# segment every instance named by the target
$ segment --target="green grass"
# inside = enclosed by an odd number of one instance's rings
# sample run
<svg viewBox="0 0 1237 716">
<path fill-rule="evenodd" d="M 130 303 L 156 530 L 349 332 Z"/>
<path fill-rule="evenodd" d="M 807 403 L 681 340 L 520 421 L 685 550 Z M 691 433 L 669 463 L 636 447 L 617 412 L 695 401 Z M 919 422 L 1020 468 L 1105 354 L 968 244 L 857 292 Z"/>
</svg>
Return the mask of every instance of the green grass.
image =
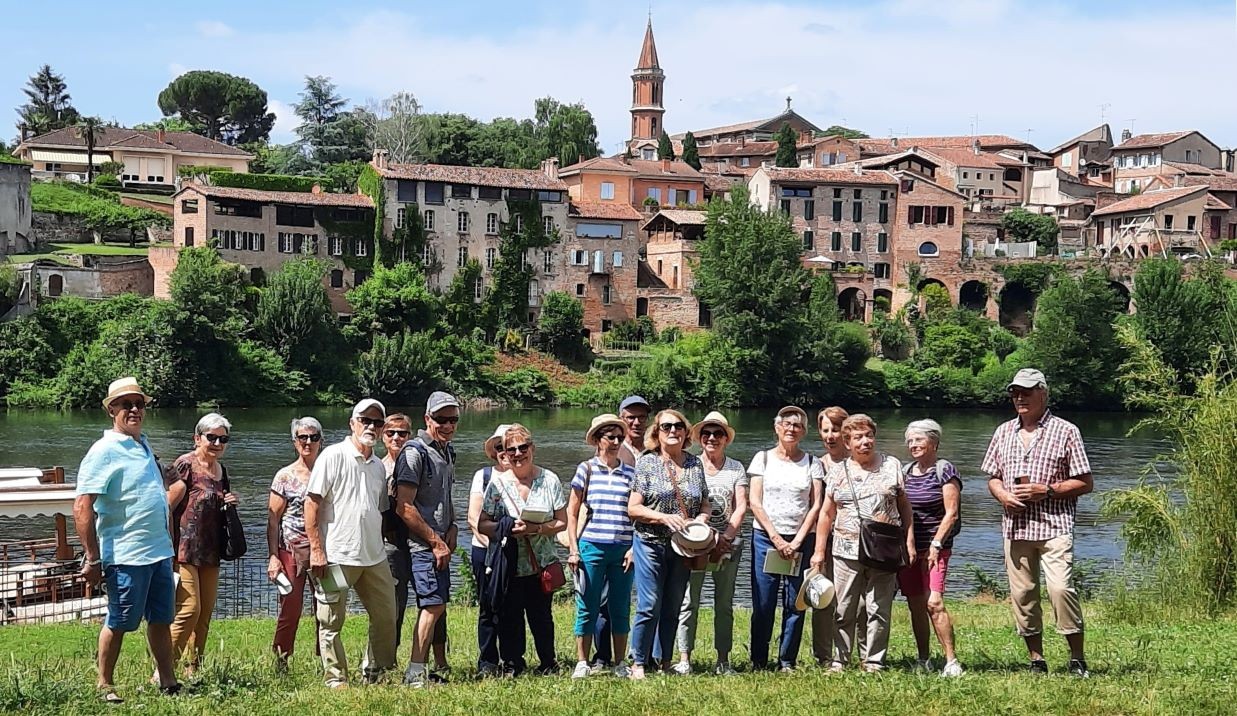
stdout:
<svg viewBox="0 0 1237 716">
<path fill-rule="evenodd" d="M 106 243 L 101 245 L 90 243 L 52 243 L 48 245 L 53 251 L 30 254 L 11 254 L 6 257 L 9 263 L 26 263 L 41 259 L 49 259 L 65 265 L 70 265 L 65 257 L 69 255 L 143 256 L 148 255 L 149 247 L 146 243 L 140 243 L 135 247 L 131 247 L 126 243 Z"/>
<path fill-rule="evenodd" d="M 127 192 L 117 192 L 118 196 L 134 199 L 171 206 L 174 203 L 170 195 L 149 193 Z"/>
<path fill-rule="evenodd" d="M 851 671 L 839 676 L 805 665 L 795 675 L 743 673 L 736 677 L 653 677 L 640 684 L 600 676 L 579 683 L 563 676 L 477 682 L 470 677 L 476 656 L 474 611 L 450 608 L 452 684 L 418 692 L 390 684 L 330 692 L 321 685 L 319 665 L 312 654 L 313 623 L 302 622 L 290 675 L 275 676 L 269 650 L 272 620 L 219 620 L 211 626 L 206 662 L 188 694 L 172 699 L 156 696 L 145 683 L 151 673 L 141 633 L 128 635 L 118 672 L 118 685 L 129 706 L 142 713 L 243 714 L 249 716 L 329 713 L 528 714 L 633 714 L 736 715 L 897 714 L 965 716 L 971 714 L 1230 714 L 1237 699 L 1237 617 L 1202 622 L 1186 614 L 1172 614 L 1172 623 L 1155 623 L 1155 612 L 1142 612 L 1136 625 L 1121 621 L 1097 604 L 1087 605 L 1090 681 L 1077 680 L 1062 673 L 1067 656 L 1062 638 L 1052 634 L 1045 639 L 1052 676 L 1036 678 L 1020 670 L 1026 655 L 1012 629 L 1007 605 L 952 601 L 960 657 L 969 672 L 960 681 L 910 673 L 914 652 L 904 604 L 896 603 L 889 671 L 875 676 Z M 90 625 L 0 626 L 0 709 L 31 714 L 116 713 L 94 699 L 92 658 L 98 627 Z M 574 663 L 570 607 L 560 605 L 555 612 L 557 650 L 567 672 Z M 364 616 L 349 616 L 344 632 L 352 671 L 357 671 L 365 634 Z M 703 611 L 695 660 L 698 672 L 712 666 L 711 612 Z M 748 614 L 740 610 L 736 616 L 736 667 L 745 668 Z M 810 638 L 806 633 L 801 665 L 810 658 Z M 407 642 L 400 649 L 401 667 L 407 658 Z M 536 662 L 530 639 L 529 662 Z"/>
</svg>

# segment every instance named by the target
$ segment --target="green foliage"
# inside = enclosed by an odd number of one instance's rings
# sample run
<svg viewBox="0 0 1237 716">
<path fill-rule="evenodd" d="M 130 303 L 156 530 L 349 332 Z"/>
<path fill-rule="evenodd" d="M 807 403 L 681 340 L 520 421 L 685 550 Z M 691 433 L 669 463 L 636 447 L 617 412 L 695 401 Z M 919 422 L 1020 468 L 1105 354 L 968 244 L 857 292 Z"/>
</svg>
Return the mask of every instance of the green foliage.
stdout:
<svg viewBox="0 0 1237 716">
<path fill-rule="evenodd" d="M 87 183 L 93 183 L 94 175 L 96 168 L 93 159 L 98 140 L 102 135 L 106 126 L 101 118 L 94 116 L 82 116 L 76 121 L 74 135 L 83 140 L 86 147 Z"/>
<path fill-rule="evenodd" d="M 368 142 L 368 129 L 364 120 L 356 114 L 345 110 L 348 100 L 340 97 L 334 84 L 326 76 L 306 76 L 304 89 L 300 94 L 300 100 L 293 109 L 302 122 L 296 129 L 301 149 L 309 163 L 311 170 L 320 172 L 330 165 L 367 159 L 369 155 Z"/>
<path fill-rule="evenodd" d="M 158 96 L 158 105 L 165 116 L 175 115 L 194 126 L 196 131 L 211 139 L 235 145 L 264 140 L 268 137 L 275 120 L 275 114 L 268 111 L 268 94 L 248 79 L 217 71 L 189 71 L 174 79 Z"/>
<path fill-rule="evenodd" d="M 555 396 L 549 378 L 544 372 L 533 366 L 523 366 L 509 372 L 492 375 L 493 384 L 492 397 L 504 401 L 507 405 L 518 406 L 547 405 L 553 403 Z"/>
<path fill-rule="evenodd" d="M 924 307 L 924 316 L 930 320 L 941 318 L 952 309 L 950 296 L 946 288 L 938 283 L 930 283 L 923 287 L 919 294 L 922 299 Z"/>
<path fill-rule="evenodd" d="M 797 152 L 797 133 L 788 123 L 784 123 L 776 133 L 774 138 L 777 142 L 777 148 L 775 162 L 776 167 L 798 167 Z"/>
<path fill-rule="evenodd" d="M 367 161 L 357 160 L 329 164 L 323 167 L 321 171 L 322 176 L 321 181 L 324 190 L 334 193 L 343 193 L 348 194 L 356 192 L 360 176 L 369 165 Z"/>
<path fill-rule="evenodd" d="M 584 325 L 583 304 L 565 292 L 551 291 L 544 296 L 538 323 L 538 332 L 542 347 L 562 362 L 570 364 L 580 361 L 588 351 L 587 343 L 583 337 Z"/>
<path fill-rule="evenodd" d="M 565 165 L 600 156 L 600 148 L 597 141 L 598 133 L 592 114 L 581 103 L 563 104 L 548 96 L 536 100 L 534 118 L 535 159 L 537 163 L 546 158 L 557 157 Z"/>
<path fill-rule="evenodd" d="M 125 206 L 121 204 L 118 196 L 102 188 L 68 182 L 36 182 L 31 185 L 31 200 L 34 211 L 79 217 L 88 228 L 100 232 L 125 229 L 142 233 L 150 225 L 166 227 L 171 226 L 171 218 L 164 214 L 143 208 Z"/>
<path fill-rule="evenodd" d="M 663 130 L 659 138 L 657 153 L 657 159 L 662 160 L 668 159 L 673 160 L 676 158 L 672 142 L 668 134 Z"/>
<path fill-rule="evenodd" d="M 178 176 L 191 179 L 211 179 L 213 174 L 231 172 L 233 168 L 214 165 L 182 165 L 177 168 Z"/>
<path fill-rule="evenodd" d="M 885 312 L 878 311 L 874 313 L 870 328 L 872 339 L 880 348 L 881 356 L 888 360 L 903 360 L 909 356 L 915 342 L 914 338 L 905 320 L 905 312 L 900 312 L 892 316 Z"/>
<path fill-rule="evenodd" d="M 1191 391 L 1198 376 L 1207 371 L 1213 346 L 1221 345 L 1227 348 L 1237 342 L 1234 331 L 1232 290 L 1219 264 L 1210 261 L 1198 264 L 1197 276 L 1186 278 L 1184 265 L 1177 259 L 1152 258 L 1141 261 L 1135 274 L 1132 300 L 1137 309 L 1131 318 L 1135 331 L 1159 351 L 1165 363 L 1176 372 L 1178 385 L 1185 392 Z"/>
<path fill-rule="evenodd" d="M 442 300 L 442 319 L 443 329 L 461 335 L 471 335 L 475 329 L 481 327 L 478 302 L 476 298 L 476 285 L 482 275 L 482 268 L 479 260 L 470 258 L 455 274 Z"/>
<path fill-rule="evenodd" d="M 1024 287 L 1034 296 L 1039 296 L 1048 286 L 1054 277 L 1062 272 L 1061 265 L 1054 263 L 1044 263 L 1023 261 L 995 265 L 994 269 L 1004 277 L 1007 287 L 1011 285 L 1020 285 Z"/>
<path fill-rule="evenodd" d="M 75 125 L 79 117 L 77 110 L 72 106 L 66 83 L 63 76 L 53 71 L 49 64 L 44 64 L 27 82 L 27 86 L 21 89 L 27 98 L 27 102 L 18 108 L 19 122 L 37 134 L 41 134 L 55 130 Z"/>
<path fill-rule="evenodd" d="M 1002 215 L 1001 226 L 1005 231 L 1008 239 L 1015 242 L 1026 242 L 1033 241 L 1037 243 L 1042 254 L 1048 254 L 1056 251 L 1058 241 L 1059 227 L 1052 215 L 1033 213 L 1020 207 Z"/>
<path fill-rule="evenodd" d="M 999 361 L 1003 361 L 1019 347 L 1019 342 L 1017 337 L 1011 332 L 997 325 L 993 325 L 989 332 L 989 346 Z"/>
<path fill-rule="evenodd" d="M 702 165 L 699 156 L 699 152 L 696 140 L 693 133 L 689 131 L 686 132 L 682 141 L 682 160 L 696 170 L 700 170 Z"/>
<path fill-rule="evenodd" d="M 344 331 L 353 338 L 371 335 L 395 336 L 402 331 L 421 331 L 434 328 L 440 309 L 438 300 L 429 289 L 420 265 L 403 261 L 393 267 L 377 266 L 371 278 L 347 292 L 347 299 L 353 310 L 352 320 Z"/>
<path fill-rule="evenodd" d="M 1095 269 L 1090 269 L 1078 278 L 1061 276 L 1039 297 L 1035 329 L 1027 340 L 1028 356 L 1032 364 L 1043 371 L 1050 385 L 1054 402 L 1070 406 L 1115 407 L 1118 403 L 1113 367 L 1120 364 L 1121 353 L 1112 324 L 1122 312 L 1122 302 L 1109 285 L 1107 277 Z"/>
<path fill-rule="evenodd" d="M 929 325 L 925 328 L 924 339 L 915 355 L 915 364 L 925 367 L 935 366 L 940 367 L 965 368 L 975 373 L 982 368 L 987 346 L 973 333 L 960 325 L 946 323 Z"/>
<path fill-rule="evenodd" d="M 166 132 L 179 132 L 202 133 L 201 128 L 178 117 L 163 117 L 154 122 L 145 122 L 134 125 L 134 129 L 150 131 L 157 131 L 162 129 Z"/>
<path fill-rule="evenodd" d="M 499 255 L 492 272 L 492 283 L 483 303 L 484 324 L 488 334 L 494 335 L 503 330 L 523 327 L 528 324 L 529 300 L 529 285 L 534 273 L 531 267 L 524 264 L 528 249 L 546 247 L 558 239 L 557 233 L 545 234 L 539 201 L 508 199 L 506 203 L 510 219 L 500 227 Z M 522 224 L 522 228 L 517 231 L 517 224 Z M 518 223 L 516 216 L 523 218 Z"/>
<path fill-rule="evenodd" d="M 392 161 L 410 161 L 418 159 L 433 163 L 492 167 L 535 168 L 548 157 L 558 157 L 563 164 L 575 163 L 579 158 L 589 159 L 600 155 L 595 123 L 591 114 L 581 103 L 563 104 L 550 97 L 539 98 L 534 105 L 534 117 L 530 119 L 496 118 L 490 122 L 482 122 L 462 114 L 419 114 L 419 106 L 410 95 L 392 112 L 384 111 L 378 125 L 378 136 L 386 140 L 374 142 L 376 146 L 392 148 Z"/>
<path fill-rule="evenodd" d="M 214 171 L 209 174 L 211 184 L 217 186 L 250 189 L 266 191 L 296 192 L 307 193 L 311 191 L 316 184 L 321 185 L 325 183 L 325 179 L 318 177 L 247 173 L 235 172 L 229 169 L 222 171 Z"/>
<path fill-rule="evenodd" d="M 862 139 L 869 138 L 869 135 L 859 130 L 849 128 L 839 125 L 833 125 L 822 131 L 823 136 L 839 136 L 848 139 Z"/>
<path fill-rule="evenodd" d="M 100 188 L 119 191 L 123 188 L 121 183 L 115 174 L 98 174 L 93 181 L 93 185 Z"/>
<path fill-rule="evenodd" d="M 258 300 L 255 324 L 257 335 L 277 352 L 288 365 L 307 371 L 313 366 L 311 359 L 321 348 L 337 343 L 338 329 L 323 280 L 329 267 L 326 261 L 305 257 L 284 263 L 276 273 L 270 276 Z"/>
<path fill-rule="evenodd" d="M 123 162 L 109 161 L 98 164 L 98 170 L 101 175 L 113 175 L 113 177 L 121 175 L 124 171 L 124 166 Z M 98 178 L 97 177 L 96 182 L 97 184 Z"/>
</svg>

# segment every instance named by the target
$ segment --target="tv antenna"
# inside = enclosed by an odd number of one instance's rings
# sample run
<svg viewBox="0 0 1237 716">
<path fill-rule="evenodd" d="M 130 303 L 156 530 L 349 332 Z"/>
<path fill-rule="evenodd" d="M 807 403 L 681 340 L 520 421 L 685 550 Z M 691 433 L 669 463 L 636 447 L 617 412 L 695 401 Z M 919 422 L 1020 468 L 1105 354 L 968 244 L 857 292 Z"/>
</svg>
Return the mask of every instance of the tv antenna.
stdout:
<svg viewBox="0 0 1237 716">
<path fill-rule="evenodd" d="M 1101 115 L 1101 124 L 1105 124 L 1106 114 L 1107 110 L 1112 107 L 1111 103 L 1103 103 L 1099 105 Z"/>
</svg>

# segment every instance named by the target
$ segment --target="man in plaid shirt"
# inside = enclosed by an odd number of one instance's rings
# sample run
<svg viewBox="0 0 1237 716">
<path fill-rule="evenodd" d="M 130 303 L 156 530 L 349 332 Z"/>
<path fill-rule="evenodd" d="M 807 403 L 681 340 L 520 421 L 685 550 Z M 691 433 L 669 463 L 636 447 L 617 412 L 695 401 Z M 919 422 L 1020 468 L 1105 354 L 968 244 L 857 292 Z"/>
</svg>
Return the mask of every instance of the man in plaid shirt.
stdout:
<svg viewBox="0 0 1237 716">
<path fill-rule="evenodd" d="M 1077 498 L 1093 490 L 1091 470 L 1078 427 L 1047 410 L 1048 388 L 1042 371 L 1028 368 L 1019 371 L 1007 388 L 1018 417 L 997 427 L 980 469 L 990 475 L 989 491 L 1003 507 L 1004 550 L 1016 628 L 1027 644 L 1032 672 L 1047 673 L 1048 667 L 1042 653 L 1042 617 L 1038 577 L 1042 567 L 1059 634 L 1064 634 L 1071 652 L 1069 672 L 1085 678 L 1088 674 L 1084 653 L 1084 624 L 1079 598 L 1071 583 L 1073 556 L 1073 532 Z"/>
</svg>

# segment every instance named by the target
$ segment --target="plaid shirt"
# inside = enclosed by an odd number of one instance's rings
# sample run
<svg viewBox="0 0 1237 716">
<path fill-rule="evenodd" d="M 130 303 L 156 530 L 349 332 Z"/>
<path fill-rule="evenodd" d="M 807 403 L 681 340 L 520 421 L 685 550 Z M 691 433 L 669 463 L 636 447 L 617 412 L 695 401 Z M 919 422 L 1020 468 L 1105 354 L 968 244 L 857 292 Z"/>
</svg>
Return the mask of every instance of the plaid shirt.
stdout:
<svg viewBox="0 0 1237 716">
<path fill-rule="evenodd" d="M 1080 433 L 1076 426 L 1045 411 L 1027 447 L 1020 438 L 1020 421 L 1016 418 L 999 426 L 993 436 L 982 464 L 982 471 L 1002 481 L 1006 489 L 1012 491 L 1017 477 L 1029 476 L 1031 483 L 1055 485 L 1065 480 L 1088 474 L 1091 470 Z M 1073 531 L 1077 497 L 1069 498 L 1052 498 L 1034 503 L 1027 503 L 1027 509 L 1021 514 L 1003 513 L 1003 531 L 1006 539 L 1033 541 L 1047 540 Z"/>
</svg>

